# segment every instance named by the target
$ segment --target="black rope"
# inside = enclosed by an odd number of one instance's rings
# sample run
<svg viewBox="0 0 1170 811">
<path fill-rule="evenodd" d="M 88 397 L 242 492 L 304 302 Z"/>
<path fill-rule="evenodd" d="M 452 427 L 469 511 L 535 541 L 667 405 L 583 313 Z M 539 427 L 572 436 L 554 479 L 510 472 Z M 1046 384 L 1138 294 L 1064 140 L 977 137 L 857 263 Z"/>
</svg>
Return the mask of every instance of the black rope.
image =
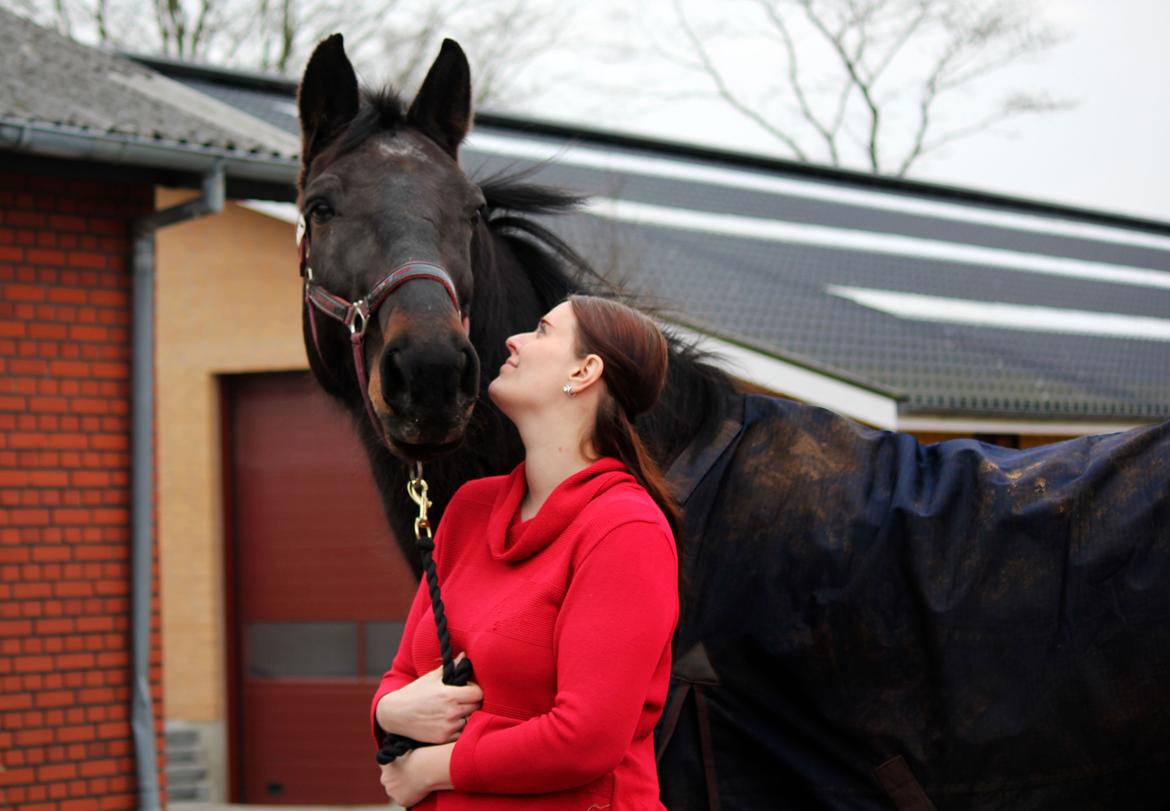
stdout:
<svg viewBox="0 0 1170 811">
<path fill-rule="evenodd" d="M 430 537 L 418 537 L 416 543 L 422 562 L 432 606 L 442 659 L 443 683 L 452 686 L 464 686 L 474 677 L 471 661 L 465 658 L 454 663 L 444 607 L 442 602 L 437 572 L 433 558 L 434 542 Z M 387 733 L 376 756 L 377 762 L 381 765 L 389 764 L 412 749 L 427 745 L 402 735 Z"/>
</svg>

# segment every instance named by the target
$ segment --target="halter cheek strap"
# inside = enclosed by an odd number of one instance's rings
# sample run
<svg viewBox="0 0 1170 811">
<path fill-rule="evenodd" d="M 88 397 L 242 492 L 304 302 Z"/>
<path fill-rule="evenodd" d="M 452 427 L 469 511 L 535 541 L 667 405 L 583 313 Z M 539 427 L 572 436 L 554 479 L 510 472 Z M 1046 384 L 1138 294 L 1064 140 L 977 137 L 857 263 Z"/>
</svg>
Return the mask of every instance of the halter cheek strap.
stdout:
<svg viewBox="0 0 1170 811">
<path fill-rule="evenodd" d="M 298 220 L 297 237 L 301 275 L 305 278 L 304 293 L 314 348 L 320 361 L 325 362 L 319 342 L 315 313 L 319 312 L 343 324 L 349 331 L 355 369 L 364 403 L 374 429 L 379 438 L 385 441 L 385 436 L 369 395 L 364 355 L 364 336 L 370 321 L 384 301 L 398 288 L 409 281 L 430 280 L 442 285 L 461 321 L 466 324 L 455 288 L 449 274 L 440 265 L 419 261 L 410 261 L 389 272 L 363 297 L 351 302 L 328 291 L 313 278 L 313 271 L 309 264 L 310 242 L 307 223 L 303 215 Z"/>
</svg>

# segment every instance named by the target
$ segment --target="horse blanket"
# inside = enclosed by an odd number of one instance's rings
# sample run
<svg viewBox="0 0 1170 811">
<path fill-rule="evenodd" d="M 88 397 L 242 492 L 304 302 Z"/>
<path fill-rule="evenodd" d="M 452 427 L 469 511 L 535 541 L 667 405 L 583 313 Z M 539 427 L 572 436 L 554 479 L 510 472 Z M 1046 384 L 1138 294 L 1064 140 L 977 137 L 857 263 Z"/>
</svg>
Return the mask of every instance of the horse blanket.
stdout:
<svg viewBox="0 0 1170 811">
<path fill-rule="evenodd" d="M 1025 450 L 1006 449 L 963 438 L 922 446 L 910 435 L 869 429 L 822 409 L 755 395 L 744 398 L 742 414 L 707 453 L 679 460 L 669 474 L 686 509 L 682 567 L 687 580 L 671 692 L 658 733 L 663 800 L 672 811 L 805 808 L 886 809 L 1170 808 L 1170 423 Z"/>
</svg>

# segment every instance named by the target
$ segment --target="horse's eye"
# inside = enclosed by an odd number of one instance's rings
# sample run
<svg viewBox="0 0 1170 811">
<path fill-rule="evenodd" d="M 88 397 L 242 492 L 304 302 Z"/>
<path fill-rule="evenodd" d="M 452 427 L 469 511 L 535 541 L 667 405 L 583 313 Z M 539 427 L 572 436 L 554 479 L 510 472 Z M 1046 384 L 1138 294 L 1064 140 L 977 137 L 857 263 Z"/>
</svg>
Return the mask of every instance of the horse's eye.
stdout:
<svg viewBox="0 0 1170 811">
<path fill-rule="evenodd" d="M 308 212 L 313 221 L 319 223 L 324 223 L 331 219 L 335 213 L 331 206 L 324 202 L 315 202 L 310 205 Z"/>
<path fill-rule="evenodd" d="M 483 218 L 484 211 L 484 207 L 482 206 L 471 213 L 469 221 L 473 226 L 478 225 Z"/>
</svg>

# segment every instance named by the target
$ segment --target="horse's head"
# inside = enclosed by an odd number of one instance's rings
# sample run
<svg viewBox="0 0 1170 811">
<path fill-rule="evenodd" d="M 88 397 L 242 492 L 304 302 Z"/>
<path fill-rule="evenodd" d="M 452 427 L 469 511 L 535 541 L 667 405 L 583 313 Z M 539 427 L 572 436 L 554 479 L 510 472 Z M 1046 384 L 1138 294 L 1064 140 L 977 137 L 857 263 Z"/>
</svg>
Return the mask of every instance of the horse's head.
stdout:
<svg viewBox="0 0 1170 811">
<path fill-rule="evenodd" d="M 471 99 L 469 66 L 459 46 L 447 40 L 415 99 L 406 111 L 394 96 L 361 90 L 339 34 L 321 42 L 309 60 L 298 94 L 303 147 L 298 199 L 309 241 L 301 270 L 311 273 L 305 307 L 305 340 L 313 372 L 326 391 L 359 408 L 363 398 L 376 428 L 392 452 L 409 460 L 426 460 L 460 442 L 479 390 L 479 362 L 467 336 L 467 315 L 473 291 L 471 249 L 484 198 L 457 166 L 457 150 L 469 127 Z M 364 340 L 352 340 L 363 329 Z"/>
</svg>

